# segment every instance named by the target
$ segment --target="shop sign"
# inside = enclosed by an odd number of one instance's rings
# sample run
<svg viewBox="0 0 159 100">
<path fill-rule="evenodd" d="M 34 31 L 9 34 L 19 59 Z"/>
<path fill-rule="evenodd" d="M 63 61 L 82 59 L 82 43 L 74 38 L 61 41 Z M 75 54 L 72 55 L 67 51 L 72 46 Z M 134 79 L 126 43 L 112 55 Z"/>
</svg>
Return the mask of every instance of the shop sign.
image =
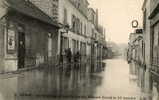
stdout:
<svg viewBox="0 0 159 100">
<path fill-rule="evenodd" d="M 137 28 L 138 26 L 138 21 L 137 20 L 133 20 L 132 23 L 132 28 Z"/>
</svg>

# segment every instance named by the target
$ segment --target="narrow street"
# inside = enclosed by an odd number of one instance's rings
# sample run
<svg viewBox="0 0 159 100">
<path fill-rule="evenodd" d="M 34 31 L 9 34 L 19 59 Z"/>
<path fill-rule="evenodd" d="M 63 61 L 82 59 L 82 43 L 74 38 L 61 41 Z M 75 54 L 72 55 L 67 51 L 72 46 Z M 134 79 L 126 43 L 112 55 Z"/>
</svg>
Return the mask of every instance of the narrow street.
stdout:
<svg viewBox="0 0 159 100">
<path fill-rule="evenodd" d="M 0 76 L 0 100 L 66 100 L 66 98 L 69 100 L 123 100 L 145 100 L 140 98 L 142 98 L 142 92 L 141 94 L 140 89 L 137 85 L 137 78 L 129 74 L 129 66 L 125 60 L 121 59 L 113 59 L 111 60 L 104 61 L 106 64 L 105 70 L 101 72 L 94 73 L 90 73 L 89 70 L 89 66 L 84 65 L 79 69 L 80 68 L 71 67 L 71 72 L 66 69 L 62 70 L 57 68 L 44 68 L 37 70 L 26 72 L 20 74 L 16 74 L 4 75 Z"/>
</svg>

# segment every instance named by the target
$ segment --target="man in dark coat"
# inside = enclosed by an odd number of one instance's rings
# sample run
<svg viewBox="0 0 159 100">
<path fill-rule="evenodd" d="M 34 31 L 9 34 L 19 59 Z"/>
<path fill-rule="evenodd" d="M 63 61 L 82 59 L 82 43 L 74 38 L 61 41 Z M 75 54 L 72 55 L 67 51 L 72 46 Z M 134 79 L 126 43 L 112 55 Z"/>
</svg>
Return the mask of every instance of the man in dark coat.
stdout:
<svg viewBox="0 0 159 100">
<path fill-rule="evenodd" d="M 70 47 L 67 52 L 67 57 L 69 65 L 71 63 L 72 53 Z"/>
</svg>

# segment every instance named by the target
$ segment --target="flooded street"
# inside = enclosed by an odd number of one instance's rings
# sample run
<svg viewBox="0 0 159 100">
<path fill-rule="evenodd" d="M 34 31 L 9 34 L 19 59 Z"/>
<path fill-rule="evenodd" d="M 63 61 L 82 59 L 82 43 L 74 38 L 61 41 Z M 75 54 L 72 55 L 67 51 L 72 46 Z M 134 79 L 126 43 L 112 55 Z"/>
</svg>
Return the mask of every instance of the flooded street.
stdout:
<svg viewBox="0 0 159 100">
<path fill-rule="evenodd" d="M 0 77 L 0 100 L 67 100 L 120 100 L 143 100 L 145 99 L 141 99 L 143 95 L 140 91 L 140 89 L 137 85 L 137 77 L 133 76 L 129 74 L 129 66 L 125 60 L 119 59 L 113 59 L 111 60 L 105 60 L 106 65 L 105 66 L 105 70 L 100 72 L 93 72 L 95 73 L 90 72 L 89 65 L 84 65 L 81 67 L 76 67 L 72 66 L 72 67 L 69 66 L 63 70 L 59 68 L 42 68 L 38 70 L 35 70 L 18 74 L 14 74 L 2 75 Z"/>
<path fill-rule="evenodd" d="M 137 85 L 137 77 L 133 75 L 130 75 L 129 70 L 129 66 L 125 60 L 121 59 L 113 59 L 115 60 L 110 60 L 106 61 L 107 63 L 107 67 L 105 72 L 101 73 L 101 76 L 104 76 L 102 81 L 102 85 L 97 88 L 97 95 L 103 95 L 101 96 L 112 97 L 110 96 L 114 97 L 118 98 L 118 97 L 122 98 L 131 97 L 138 99 L 136 100 L 141 100 L 138 98 L 142 97 L 142 92 L 141 94 L 140 89 Z M 128 100 L 127 98 L 126 100 Z"/>
</svg>

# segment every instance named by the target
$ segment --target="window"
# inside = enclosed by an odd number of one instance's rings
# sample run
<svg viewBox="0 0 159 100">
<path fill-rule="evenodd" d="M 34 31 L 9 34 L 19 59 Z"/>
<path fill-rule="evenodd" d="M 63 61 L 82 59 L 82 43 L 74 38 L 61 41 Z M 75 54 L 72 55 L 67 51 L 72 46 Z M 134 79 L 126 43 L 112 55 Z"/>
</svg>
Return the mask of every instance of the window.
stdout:
<svg viewBox="0 0 159 100">
<path fill-rule="evenodd" d="M 77 17 L 77 25 L 76 23 L 77 27 L 77 34 L 80 34 L 80 21 Z"/>
<path fill-rule="evenodd" d="M 73 50 L 73 54 L 75 54 L 76 50 L 76 40 L 72 39 L 72 44 Z"/>
<path fill-rule="evenodd" d="M 81 32 L 81 22 L 78 18 L 79 22 L 78 20 L 78 34 L 82 33 Z"/>
<path fill-rule="evenodd" d="M 86 35 L 87 29 L 86 28 L 86 24 L 84 27 L 84 35 Z"/>
<path fill-rule="evenodd" d="M 69 24 L 67 22 L 67 9 L 64 9 L 64 22 L 63 20 L 64 25 L 65 25 Z"/>
<path fill-rule="evenodd" d="M 83 25 L 81 21 L 81 35 L 83 32 Z"/>
<path fill-rule="evenodd" d="M 75 25 L 76 25 L 75 21 L 75 17 L 76 16 L 72 15 L 72 31 L 75 32 Z"/>
<path fill-rule="evenodd" d="M 62 48 L 63 51 L 69 48 L 69 41 L 67 37 L 62 37 L 63 41 L 62 45 L 63 43 Z"/>
<path fill-rule="evenodd" d="M 77 28 L 78 30 L 77 23 L 77 18 L 75 16 L 75 33 L 77 33 Z"/>
<path fill-rule="evenodd" d="M 56 0 L 54 0 L 51 2 L 52 6 L 52 17 L 54 21 L 57 21 L 58 19 L 58 1 Z"/>
<path fill-rule="evenodd" d="M 16 49 L 16 33 L 14 29 L 14 25 L 13 22 L 8 22 L 8 24 L 6 28 L 7 28 L 7 53 L 12 54 L 14 54 Z M 19 26 L 21 29 L 23 28 Z"/>
<path fill-rule="evenodd" d="M 159 53 L 158 55 L 159 51 L 158 53 L 159 47 L 159 23 L 157 23 L 153 28 L 152 38 L 152 42 L 153 56 L 153 62 L 156 66 L 157 65 L 159 64 L 159 56 L 158 58 Z"/>
<path fill-rule="evenodd" d="M 146 10 L 146 8 L 143 15 L 143 28 L 145 31 L 146 27 L 146 12 L 147 14 Z"/>
<path fill-rule="evenodd" d="M 52 55 L 52 38 L 50 37 L 48 37 L 48 57 L 51 57 Z"/>
</svg>

